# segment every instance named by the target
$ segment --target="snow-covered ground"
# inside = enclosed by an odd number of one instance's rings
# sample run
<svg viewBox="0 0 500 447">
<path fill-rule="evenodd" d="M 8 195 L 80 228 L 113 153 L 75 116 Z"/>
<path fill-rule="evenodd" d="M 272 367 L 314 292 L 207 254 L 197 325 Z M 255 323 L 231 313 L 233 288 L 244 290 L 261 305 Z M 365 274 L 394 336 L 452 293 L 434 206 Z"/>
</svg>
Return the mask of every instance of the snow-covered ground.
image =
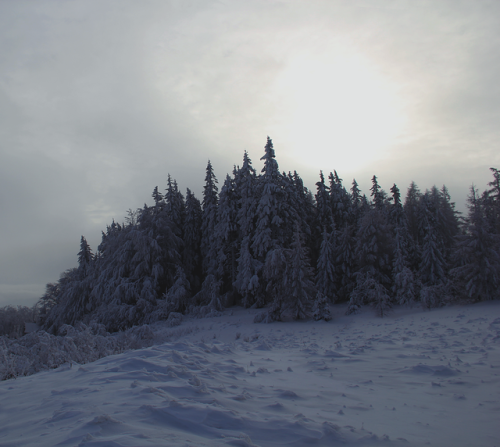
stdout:
<svg viewBox="0 0 500 447">
<path fill-rule="evenodd" d="M 344 306 L 333 306 L 334 320 L 327 323 L 314 321 L 252 324 L 256 311 L 238 308 L 228 309 L 222 317 L 199 320 L 185 319 L 181 326 L 193 331 L 175 341 L 102 359 L 87 365 L 65 365 L 55 370 L 0 383 L 0 446 L 278 446 L 392 445 L 413 446 L 500 446 L 500 301 L 473 305 L 449 307 L 430 311 L 400 308 L 384 319 L 376 318 L 368 308 L 361 315 L 343 316 Z"/>
</svg>

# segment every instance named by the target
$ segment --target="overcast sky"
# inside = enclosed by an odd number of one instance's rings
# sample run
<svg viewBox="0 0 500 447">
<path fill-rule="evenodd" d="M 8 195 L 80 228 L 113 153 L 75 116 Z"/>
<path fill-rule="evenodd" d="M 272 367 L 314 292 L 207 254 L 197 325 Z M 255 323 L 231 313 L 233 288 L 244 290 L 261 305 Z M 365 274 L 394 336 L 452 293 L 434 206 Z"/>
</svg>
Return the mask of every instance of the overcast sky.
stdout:
<svg viewBox="0 0 500 447">
<path fill-rule="evenodd" d="M 43 294 L 45 283 L 56 281 L 63 270 L 74 267 L 82 233 L 95 251 L 104 229 L 114 218 L 121 222 L 128 209 L 152 203 L 151 193 L 156 185 L 165 190 L 168 172 L 177 180 L 182 191 L 189 186 L 200 199 L 206 164 L 210 158 L 220 182 L 241 160 L 246 149 L 259 171 L 267 134 L 273 139 L 280 170 L 297 170 L 312 190 L 321 169 L 327 173 L 336 169 L 348 189 L 354 177 L 367 194 L 374 173 L 387 191 L 395 182 L 404 193 L 413 179 L 422 190 L 446 184 L 461 210 L 472 182 L 483 191 L 491 177 L 488 167 L 500 167 L 500 2 L 496 0 L 445 1 L 381 0 L 223 0 L 93 0 L 0 0 L 0 304 L 32 304 Z"/>
</svg>

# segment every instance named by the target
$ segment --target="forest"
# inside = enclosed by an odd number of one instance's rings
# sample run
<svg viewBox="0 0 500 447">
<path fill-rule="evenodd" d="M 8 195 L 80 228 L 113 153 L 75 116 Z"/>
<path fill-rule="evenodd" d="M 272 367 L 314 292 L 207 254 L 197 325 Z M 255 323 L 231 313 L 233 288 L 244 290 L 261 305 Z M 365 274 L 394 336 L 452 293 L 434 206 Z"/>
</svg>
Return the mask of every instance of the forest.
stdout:
<svg viewBox="0 0 500 447">
<path fill-rule="evenodd" d="M 314 193 L 306 188 L 297 172 L 280 172 L 272 141 L 268 136 L 264 154 L 262 171 L 259 175 L 245 151 L 241 167 L 236 165 L 231 175 L 227 175 L 220 189 L 210 161 L 207 166 L 202 202 L 188 188 L 185 197 L 169 174 L 165 193 L 155 186 L 152 195 L 153 205 L 129 212 L 123 224 L 113 221 L 102 233 L 102 241 L 94 253 L 82 235 L 77 267 L 64 271 L 57 282 L 47 284 L 45 293 L 31 311 L 9 307 L 0 310 L 3 335 L 21 335 L 14 321 L 17 314 L 32 319 L 49 334 L 58 334 L 61 328 L 78 324 L 103 326 L 109 332 L 123 331 L 131 327 L 175 318 L 180 314 L 212 316 L 235 304 L 261 309 L 254 322 L 272 322 L 288 318 L 330 320 L 330 303 L 348 302 L 347 313 L 356 313 L 364 306 L 372 306 L 378 316 L 384 316 L 394 304 L 411 305 L 417 304 L 430 309 L 458 301 L 479 301 L 499 299 L 500 251 L 500 170 L 491 167 L 493 177 L 488 190 L 481 193 L 471 185 L 467 216 L 460 216 L 445 186 L 439 189 L 435 186 L 422 192 L 412 181 L 404 198 L 395 183 L 387 194 L 373 175 L 369 197 L 361 192 L 355 179 L 348 190 L 335 170 L 327 178 L 321 171 Z"/>
</svg>

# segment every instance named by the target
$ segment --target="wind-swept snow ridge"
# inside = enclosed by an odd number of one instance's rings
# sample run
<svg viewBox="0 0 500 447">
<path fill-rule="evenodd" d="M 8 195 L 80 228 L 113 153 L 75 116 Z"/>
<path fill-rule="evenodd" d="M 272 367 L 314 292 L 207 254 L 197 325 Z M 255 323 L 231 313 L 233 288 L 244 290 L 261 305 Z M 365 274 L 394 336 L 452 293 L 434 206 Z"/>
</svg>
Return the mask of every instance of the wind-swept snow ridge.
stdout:
<svg viewBox="0 0 500 447">
<path fill-rule="evenodd" d="M 344 316 L 345 306 L 332 306 L 334 319 L 330 322 L 284 322 L 269 324 L 252 324 L 256 311 L 236 308 L 220 317 L 203 320 L 186 320 L 178 329 L 185 328 L 185 335 L 179 340 L 104 358 L 85 365 L 65 365 L 55 370 L 0 383 L 0 445 L 7 446 L 319 446 L 355 445 L 360 446 L 500 446 L 500 302 L 490 302 L 467 306 L 456 306 L 429 311 L 397 308 L 385 319 L 374 319 L 370 312 L 355 316 Z"/>
</svg>

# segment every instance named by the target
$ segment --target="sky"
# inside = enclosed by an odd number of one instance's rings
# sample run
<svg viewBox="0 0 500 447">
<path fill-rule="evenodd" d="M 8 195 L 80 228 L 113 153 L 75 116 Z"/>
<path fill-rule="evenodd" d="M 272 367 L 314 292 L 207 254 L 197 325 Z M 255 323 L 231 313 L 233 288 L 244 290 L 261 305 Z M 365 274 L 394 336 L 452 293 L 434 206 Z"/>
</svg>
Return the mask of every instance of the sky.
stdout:
<svg viewBox="0 0 500 447">
<path fill-rule="evenodd" d="M 321 0 L 140 0 L 0 0 L 0 305 L 33 305 L 43 293 L 46 283 L 57 281 L 61 272 L 76 265 L 81 234 L 96 251 L 102 232 L 113 219 L 122 222 L 128 210 L 152 203 L 151 194 L 155 186 L 164 191 L 168 174 L 176 179 L 183 193 L 188 186 L 200 200 L 207 162 L 210 158 L 220 184 L 241 160 L 245 149 L 259 171 L 267 136 L 272 137 L 280 170 L 297 171 L 313 194 L 320 169 L 327 173 L 336 170 L 348 189 L 354 177 L 366 194 L 374 173 L 387 191 L 395 182 L 404 193 L 412 180 L 423 190 L 445 184 L 462 212 L 471 183 L 483 191 L 491 179 L 490 167 L 500 168 L 500 5 L 499 1 Z"/>
</svg>

